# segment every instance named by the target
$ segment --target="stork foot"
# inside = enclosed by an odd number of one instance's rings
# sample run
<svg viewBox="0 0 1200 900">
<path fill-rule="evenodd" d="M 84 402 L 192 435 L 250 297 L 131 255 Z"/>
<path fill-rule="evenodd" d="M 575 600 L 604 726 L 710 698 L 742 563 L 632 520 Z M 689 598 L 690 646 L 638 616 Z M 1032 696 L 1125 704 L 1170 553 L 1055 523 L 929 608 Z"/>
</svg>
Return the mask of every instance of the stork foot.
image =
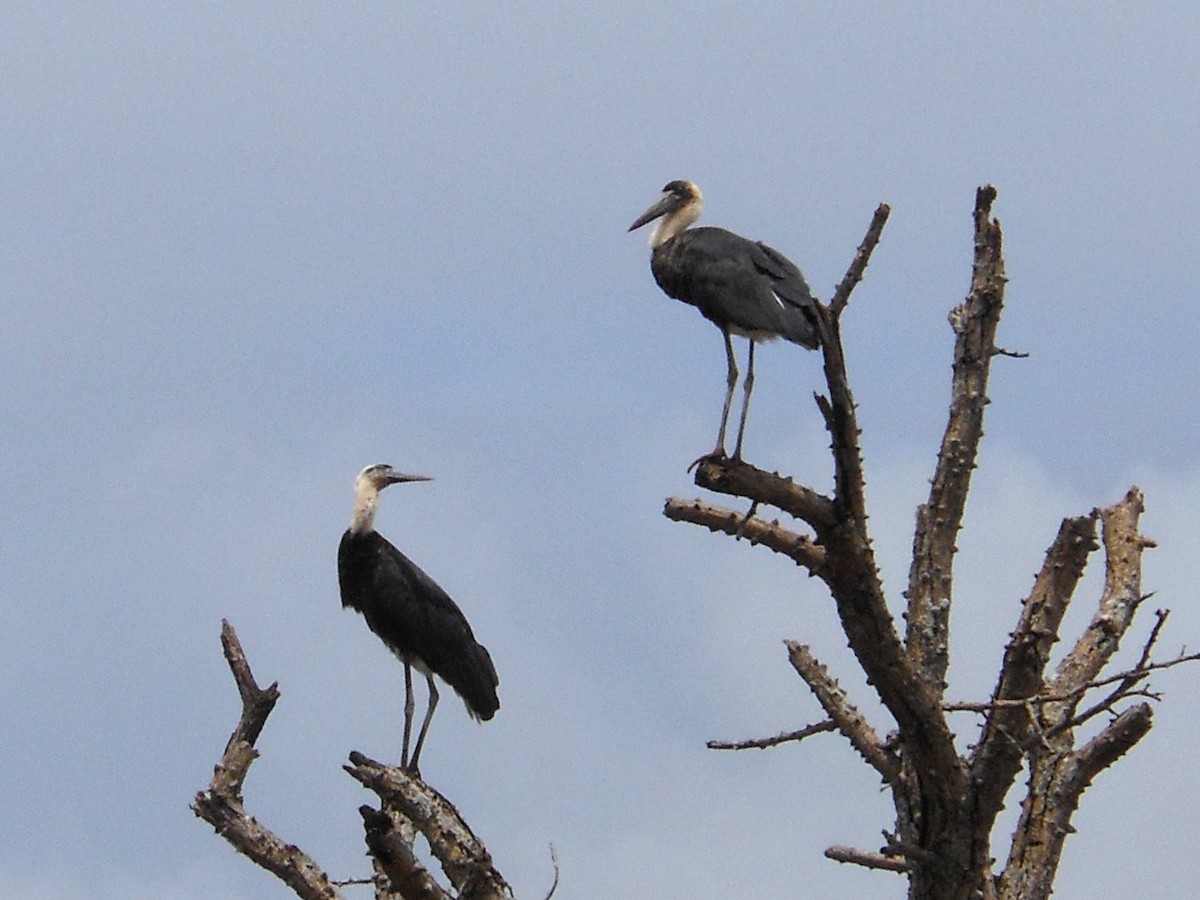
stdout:
<svg viewBox="0 0 1200 900">
<path fill-rule="evenodd" d="M 703 455 L 694 460 L 689 466 L 687 471 L 690 475 L 701 463 L 711 460 L 723 460 L 727 458 L 727 455 L 722 447 L 718 447 L 713 451 Z"/>
<path fill-rule="evenodd" d="M 742 540 L 745 536 L 745 530 L 747 526 L 755 517 L 759 504 L 759 500 L 754 500 L 750 507 L 740 521 L 737 528 L 734 536 L 736 540 Z"/>
</svg>

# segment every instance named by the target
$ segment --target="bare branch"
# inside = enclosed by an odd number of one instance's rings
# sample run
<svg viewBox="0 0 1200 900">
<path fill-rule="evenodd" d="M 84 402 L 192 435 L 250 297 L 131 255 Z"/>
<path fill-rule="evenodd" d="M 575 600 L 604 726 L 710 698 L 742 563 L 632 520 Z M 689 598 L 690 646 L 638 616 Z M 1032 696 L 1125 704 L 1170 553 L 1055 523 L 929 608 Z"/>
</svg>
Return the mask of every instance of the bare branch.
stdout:
<svg viewBox="0 0 1200 900">
<path fill-rule="evenodd" d="M 956 537 L 962 524 L 971 477 L 983 432 L 984 409 L 989 401 L 986 394 L 995 337 L 1003 304 L 1005 277 L 1000 224 L 990 214 L 997 192 L 990 185 L 978 189 L 975 210 L 975 254 L 970 292 L 965 302 L 954 310 L 950 318 L 956 334 L 950 412 L 927 502 L 918 509 L 908 589 L 907 648 L 925 682 L 940 695 L 944 691 L 948 657 L 948 634 Z"/>
<path fill-rule="evenodd" d="M 1044 671 L 1069 602 L 1083 573 L 1089 554 L 1095 547 L 1096 513 L 1087 516 L 1064 519 L 1022 608 L 1021 616 L 1007 647 L 992 702 L 983 707 L 989 714 L 970 764 L 974 803 L 982 822 L 981 827 L 988 831 L 1021 767 L 1021 743 L 1030 726 L 1027 699 L 1044 693 Z M 948 710 L 960 707 L 943 706 Z"/>
<path fill-rule="evenodd" d="M 890 214 L 890 207 L 886 204 L 880 204 L 874 214 L 867 231 L 846 274 L 836 288 L 829 305 L 835 317 L 839 317 L 848 303 L 850 295 L 862 278 L 871 256 L 881 237 L 883 228 Z"/>
<path fill-rule="evenodd" d="M 724 457 L 705 457 L 698 461 L 695 477 L 696 486 L 724 494 L 742 497 L 759 503 L 771 505 L 811 525 L 818 533 L 835 523 L 835 512 L 832 500 L 819 492 L 795 483 L 792 479 L 765 471 L 741 460 Z"/>
<path fill-rule="evenodd" d="M 860 535 L 866 539 L 865 481 L 863 477 L 861 454 L 858 439 L 860 432 L 857 424 L 854 399 L 850 390 L 840 334 L 840 318 L 849 301 L 850 294 L 861 279 L 891 211 L 887 204 L 880 204 L 856 253 L 829 306 L 817 305 L 818 322 L 821 332 L 824 370 L 829 392 L 828 400 L 818 397 L 818 402 L 833 440 L 835 468 L 835 501 L 842 513 L 848 513 L 861 530 Z"/>
<path fill-rule="evenodd" d="M 243 706 L 239 721 L 233 731 L 208 789 L 197 794 L 192 804 L 194 813 L 215 827 L 217 832 L 239 852 L 276 876 L 304 900 L 338 900 L 341 896 L 323 870 L 306 854 L 297 847 L 282 840 L 246 812 L 241 797 L 241 789 L 253 761 L 257 756 L 254 746 L 279 695 L 276 683 L 263 690 L 257 685 L 233 627 L 223 619 L 221 638 L 225 656 L 237 685 Z"/>
<path fill-rule="evenodd" d="M 784 529 L 777 521 L 768 523 L 761 519 L 745 516 L 734 511 L 705 503 L 698 499 L 691 501 L 672 498 L 665 503 L 664 514 L 670 520 L 702 525 L 712 531 L 748 540 L 752 545 L 761 544 L 776 552 L 789 557 L 799 565 L 815 572 L 824 562 L 824 550 L 809 538 Z"/>
<path fill-rule="evenodd" d="M 398 900 L 451 900 L 451 894 L 443 889 L 418 859 L 414 851 L 412 838 L 392 815 L 364 805 L 358 809 L 363 820 L 365 838 L 370 855 L 380 877 L 377 881 L 377 896 L 394 897 Z"/>
<path fill-rule="evenodd" d="M 1029 753 L 1029 787 L 1006 866 L 1000 880 L 999 897 L 1038 900 L 1049 896 L 1070 821 L 1082 793 L 1094 776 L 1132 747 L 1152 726 L 1152 710 L 1144 702 L 1122 712 L 1097 737 L 1078 750 L 1073 750 L 1073 729 L 1080 719 L 1075 712 L 1085 690 L 1112 682 L 1121 684 L 1114 695 L 1128 696 L 1145 672 L 1126 672 L 1101 680 L 1097 675 L 1114 655 L 1146 595 L 1141 592 L 1141 555 L 1152 544 L 1136 531 L 1143 505 L 1140 492 L 1133 487 L 1120 502 L 1100 511 L 1106 560 L 1105 584 L 1095 616 L 1045 686 L 1047 696 L 1064 695 L 1067 699 L 1039 704 L 1039 731 L 1031 730 L 1023 748 Z M 1147 662 L 1161 627 L 1161 616 L 1143 648 L 1140 669 L 1159 665 Z M 1085 714 L 1091 716 L 1104 709 L 1094 707 Z"/>
<path fill-rule="evenodd" d="M 1092 682 L 1117 649 L 1138 607 L 1145 597 L 1141 590 L 1141 559 L 1143 550 L 1154 544 L 1136 532 L 1143 505 L 1143 497 L 1135 486 L 1116 504 L 1100 511 L 1103 527 L 1103 540 L 1106 556 L 1106 577 L 1100 605 L 1087 629 L 1061 663 L 1048 687 L 1053 693 L 1068 693 L 1085 684 Z"/>
<path fill-rule="evenodd" d="M 841 517 L 855 524 L 862 539 L 866 540 L 866 519 L 865 482 L 859 438 L 861 431 L 857 423 L 856 406 L 850 389 L 840 334 L 840 320 L 827 308 L 818 306 L 818 313 L 823 323 L 823 344 L 824 370 L 829 393 L 828 397 L 817 396 L 817 402 L 831 436 L 835 468 L 835 505 Z"/>
<path fill-rule="evenodd" d="M 961 701 L 943 704 L 943 710 L 950 712 L 963 712 L 984 713 L 995 709 L 1028 708 L 1041 704 L 1056 703 L 1075 700 L 1086 692 L 1118 682 L 1122 685 L 1097 706 L 1102 708 L 1129 694 L 1129 690 L 1153 671 L 1167 669 L 1186 663 L 1200 661 L 1200 653 L 1180 655 L 1168 660 L 1157 662 L 1141 662 L 1138 666 L 1107 677 L 1101 678 L 1065 693 L 1041 694 L 1026 698 L 977 702 Z M 1082 712 L 1074 721 L 1078 723 L 1083 716 Z"/>
<path fill-rule="evenodd" d="M 996 700 L 1022 699 L 1039 693 L 1044 688 L 1043 673 L 1068 605 L 1085 568 L 1090 553 L 1096 548 L 1095 531 L 1097 513 L 1062 521 L 1058 534 L 1048 550 L 1042 567 L 1022 608 L 1022 613 L 1005 653 L 1000 676 L 992 697 Z"/>
<path fill-rule="evenodd" d="M 905 859 L 843 846 L 832 846 L 825 850 L 824 854 L 827 858 L 837 862 L 853 864 L 873 869 L 884 870 L 902 873 L 907 872 L 911 867 L 910 863 Z"/>
<path fill-rule="evenodd" d="M 1155 623 L 1145 643 L 1138 663 L 1133 669 L 1115 676 L 1092 683 L 1091 688 L 1118 681 L 1120 682 L 1110 694 L 1084 711 L 1073 716 L 1069 723 L 1064 723 L 1064 727 L 1075 727 L 1103 711 L 1112 709 L 1114 703 L 1135 693 L 1154 699 L 1159 698 L 1147 691 L 1133 692 L 1134 687 L 1143 680 L 1155 669 L 1169 667 L 1200 658 L 1200 654 L 1182 655 L 1163 664 L 1154 664 L 1150 662 L 1150 655 L 1168 616 L 1170 611 L 1157 610 Z"/>
<path fill-rule="evenodd" d="M 227 744 L 227 749 L 240 742 L 254 746 L 279 696 L 278 683 L 272 683 L 265 691 L 259 687 L 254 678 L 242 647 L 234 629 L 227 620 L 222 619 L 221 641 L 224 654 L 235 680 L 243 705 L 242 715 Z M 243 779 L 239 779 L 236 786 L 239 790 Z"/>
<path fill-rule="evenodd" d="M 433 854 L 438 860 L 461 900 L 501 900 L 511 897 L 511 890 L 495 867 L 485 846 L 474 834 L 450 801 L 415 775 L 401 768 L 383 765 L 356 751 L 350 754 L 351 765 L 343 767 L 349 774 L 380 797 L 386 814 L 400 816 L 412 824 L 426 839 Z"/>
<path fill-rule="evenodd" d="M 1099 735 L 1078 751 L 1061 755 L 1047 755 L 1034 765 L 1029 793 L 1024 803 L 1008 863 L 1001 877 L 999 896 L 1013 900 L 1041 900 L 1049 897 L 1066 837 L 1073 831 L 1070 822 L 1083 792 L 1097 774 L 1129 750 L 1149 731 L 1152 724 L 1152 708 L 1147 704 L 1140 704 L 1123 712 Z"/>
<path fill-rule="evenodd" d="M 1114 719 L 1104 730 L 1075 753 L 1073 761 L 1078 768 L 1078 777 L 1081 782 L 1080 791 L 1088 785 L 1098 773 L 1115 762 L 1147 734 L 1152 726 L 1153 710 L 1148 703 L 1140 703 L 1126 710 Z"/>
<path fill-rule="evenodd" d="M 707 749 L 724 750 L 764 749 L 777 746 L 789 742 L 798 742 L 808 737 L 816 734 L 837 731 L 839 726 L 832 720 L 826 720 L 798 730 L 784 733 L 769 738 L 751 739 L 735 742 L 727 742 L 711 740 L 706 743 Z"/>
<path fill-rule="evenodd" d="M 992 351 L 993 355 L 1019 359 L 1024 359 L 1030 356 L 1029 352 L 1019 351 L 1012 351 L 1001 347 L 995 346 Z"/>
<path fill-rule="evenodd" d="M 875 731 L 863 716 L 849 701 L 844 691 L 823 665 L 814 657 L 807 646 L 793 641 L 785 641 L 792 665 L 801 676 L 838 729 L 859 753 L 881 776 L 886 783 L 893 784 L 899 777 L 899 761 L 887 750 Z"/>
</svg>

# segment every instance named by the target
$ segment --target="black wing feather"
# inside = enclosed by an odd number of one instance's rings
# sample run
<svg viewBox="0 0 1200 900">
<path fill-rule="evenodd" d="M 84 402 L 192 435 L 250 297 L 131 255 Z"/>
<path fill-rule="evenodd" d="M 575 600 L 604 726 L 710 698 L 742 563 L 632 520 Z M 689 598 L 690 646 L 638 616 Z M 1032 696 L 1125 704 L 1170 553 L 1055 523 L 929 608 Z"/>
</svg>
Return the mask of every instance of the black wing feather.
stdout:
<svg viewBox="0 0 1200 900">
<path fill-rule="evenodd" d="M 747 239 L 721 228 L 704 227 L 686 230 L 654 251 L 651 262 L 655 279 L 667 295 L 696 306 L 708 318 L 719 326 L 760 336 L 775 335 L 811 349 L 819 344 L 811 292 L 800 270 L 782 254 L 767 245 Z"/>
<path fill-rule="evenodd" d="M 476 641 L 468 621 L 456 604 L 435 581 L 378 533 L 356 534 L 346 531 L 339 546 L 338 565 L 342 604 L 361 612 L 371 630 L 402 660 L 426 669 L 442 678 L 461 696 L 471 714 L 482 720 L 491 719 L 500 706 L 497 694 L 498 678 L 488 650 Z"/>
</svg>

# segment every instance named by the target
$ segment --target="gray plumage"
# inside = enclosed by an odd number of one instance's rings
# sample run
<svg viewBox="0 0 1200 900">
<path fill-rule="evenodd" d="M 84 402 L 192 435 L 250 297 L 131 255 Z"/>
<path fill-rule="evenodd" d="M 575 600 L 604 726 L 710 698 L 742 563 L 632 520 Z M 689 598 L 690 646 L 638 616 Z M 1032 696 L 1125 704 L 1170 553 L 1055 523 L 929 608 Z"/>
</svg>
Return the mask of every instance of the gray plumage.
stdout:
<svg viewBox="0 0 1200 900">
<path fill-rule="evenodd" d="M 658 286 L 669 296 L 694 306 L 723 332 L 727 357 L 727 391 L 715 455 L 724 455 L 725 430 L 738 374 L 730 336 L 734 334 L 749 338 L 750 348 L 744 391 L 745 395 L 734 457 L 740 458 L 753 379 L 754 346 L 757 341 L 781 338 L 809 349 L 816 349 L 820 342 L 815 300 L 799 268 L 776 249 L 717 227 L 689 228 L 702 211 L 702 196 L 695 184 L 677 179 L 665 185 L 661 198 L 633 222 L 630 231 L 659 219 L 650 239 L 652 248 L 651 269 Z"/>
</svg>

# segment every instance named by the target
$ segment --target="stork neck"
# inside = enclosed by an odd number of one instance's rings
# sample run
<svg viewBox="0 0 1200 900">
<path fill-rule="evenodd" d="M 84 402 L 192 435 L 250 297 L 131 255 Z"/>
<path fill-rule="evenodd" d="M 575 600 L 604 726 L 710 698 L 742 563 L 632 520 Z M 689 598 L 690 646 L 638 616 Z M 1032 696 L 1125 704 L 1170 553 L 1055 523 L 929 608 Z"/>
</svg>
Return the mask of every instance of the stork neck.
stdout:
<svg viewBox="0 0 1200 900">
<path fill-rule="evenodd" d="M 356 498 L 353 517 L 349 530 L 355 534 L 365 534 L 374 530 L 374 521 L 378 494 L 378 490 L 369 484 L 360 484 L 356 490 Z"/>
<path fill-rule="evenodd" d="M 649 242 L 652 248 L 657 249 L 684 231 L 699 218 L 702 208 L 700 201 L 695 200 L 660 219 L 651 234 Z"/>
</svg>

